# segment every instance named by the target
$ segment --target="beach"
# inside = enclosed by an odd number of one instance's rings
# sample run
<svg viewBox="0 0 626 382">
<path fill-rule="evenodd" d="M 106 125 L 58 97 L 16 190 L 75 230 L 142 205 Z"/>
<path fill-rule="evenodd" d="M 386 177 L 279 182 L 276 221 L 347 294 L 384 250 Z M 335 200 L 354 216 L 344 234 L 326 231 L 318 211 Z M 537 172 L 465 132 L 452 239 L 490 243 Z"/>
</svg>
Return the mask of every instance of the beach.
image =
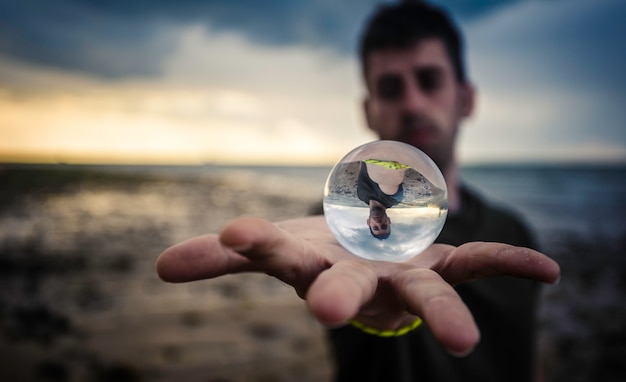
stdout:
<svg viewBox="0 0 626 382">
<path fill-rule="evenodd" d="M 292 289 L 275 279 L 257 274 L 242 274 L 184 284 L 167 284 L 157 277 L 154 265 L 158 254 L 171 245 L 194 236 L 218 231 L 230 220 L 240 215 L 251 215 L 278 221 L 308 214 L 321 197 L 322 187 L 280 176 L 239 171 L 181 172 L 98 171 L 77 166 L 6 166 L 0 167 L 0 360 L 0 381 L 329 381 L 333 370 L 323 328 L 313 319 Z M 530 214 L 531 223 L 540 226 L 540 240 L 546 252 L 560 262 L 564 276 L 558 285 L 546 287 L 540 313 L 540 363 L 547 381 L 616 381 L 626 379 L 622 358 L 626 353 L 626 308 L 623 303 L 626 293 L 625 226 L 611 228 L 611 234 L 592 230 L 586 237 L 574 230 L 550 228 L 554 221 Z M 609 209 L 624 208 L 622 199 Z M 484 171 L 472 179 L 484 178 Z"/>
</svg>

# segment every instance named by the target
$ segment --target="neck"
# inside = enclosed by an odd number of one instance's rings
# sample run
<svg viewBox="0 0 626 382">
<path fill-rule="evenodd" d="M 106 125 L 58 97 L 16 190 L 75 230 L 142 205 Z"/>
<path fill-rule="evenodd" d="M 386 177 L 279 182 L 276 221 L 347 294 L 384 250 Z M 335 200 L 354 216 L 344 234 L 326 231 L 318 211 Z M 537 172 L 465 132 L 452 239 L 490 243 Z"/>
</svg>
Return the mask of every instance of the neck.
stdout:
<svg viewBox="0 0 626 382">
<path fill-rule="evenodd" d="M 457 212 L 461 209 L 460 188 L 459 184 L 460 180 L 460 171 L 456 161 L 453 157 L 442 171 L 445 179 L 448 195 L 448 211 L 451 215 Z"/>
</svg>

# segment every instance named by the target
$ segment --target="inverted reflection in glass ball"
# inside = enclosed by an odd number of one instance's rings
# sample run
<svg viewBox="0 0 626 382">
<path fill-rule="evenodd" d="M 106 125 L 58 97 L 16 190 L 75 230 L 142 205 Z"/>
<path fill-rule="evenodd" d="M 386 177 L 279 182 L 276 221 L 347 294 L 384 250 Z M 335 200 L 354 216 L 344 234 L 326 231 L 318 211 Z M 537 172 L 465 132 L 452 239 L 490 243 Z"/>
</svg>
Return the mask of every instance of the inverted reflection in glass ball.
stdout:
<svg viewBox="0 0 626 382">
<path fill-rule="evenodd" d="M 393 141 L 376 141 L 356 148 L 335 165 L 329 175 L 325 186 L 323 203 L 326 220 L 333 234 L 342 246 L 355 255 L 372 260 L 399 262 L 416 256 L 434 242 L 444 225 L 447 213 L 447 190 L 443 176 L 436 165 L 426 154 L 410 145 Z"/>
</svg>

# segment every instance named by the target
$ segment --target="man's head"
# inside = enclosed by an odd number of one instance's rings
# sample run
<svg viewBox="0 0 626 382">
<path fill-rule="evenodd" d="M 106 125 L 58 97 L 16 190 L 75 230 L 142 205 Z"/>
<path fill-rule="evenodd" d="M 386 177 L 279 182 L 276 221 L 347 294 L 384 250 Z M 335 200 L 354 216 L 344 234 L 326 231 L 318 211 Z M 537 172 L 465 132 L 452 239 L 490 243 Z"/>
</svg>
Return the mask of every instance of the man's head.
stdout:
<svg viewBox="0 0 626 382">
<path fill-rule="evenodd" d="M 390 236 L 391 230 L 391 220 L 388 216 L 385 208 L 380 205 L 370 206 L 370 213 L 367 222 L 370 232 L 372 236 L 380 240 L 386 239 Z"/>
<path fill-rule="evenodd" d="M 382 6 L 370 20 L 361 39 L 360 52 L 363 75 L 368 92 L 364 105 L 369 127 L 378 134 L 381 139 L 402 141 L 418 147 L 431 157 L 444 172 L 453 158 L 455 142 L 459 123 L 473 111 L 474 90 L 468 82 L 463 62 L 463 51 L 461 38 L 455 25 L 442 10 L 422 2 L 404 2 L 397 4 Z"/>
</svg>

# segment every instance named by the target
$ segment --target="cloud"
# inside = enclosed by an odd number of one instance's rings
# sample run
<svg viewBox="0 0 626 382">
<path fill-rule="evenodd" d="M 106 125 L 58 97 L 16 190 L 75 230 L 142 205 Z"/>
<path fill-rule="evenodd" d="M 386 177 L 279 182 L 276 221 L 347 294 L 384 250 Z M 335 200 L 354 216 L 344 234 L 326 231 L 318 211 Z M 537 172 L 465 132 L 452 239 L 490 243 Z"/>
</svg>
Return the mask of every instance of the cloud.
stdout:
<svg viewBox="0 0 626 382">
<path fill-rule="evenodd" d="M 9 79 L 0 95 L 0 103 L 7 112 L 0 116 L 0 128 L 7 139 L 0 143 L 0 151 L 9 152 L 17 150 L 48 153 L 56 158 L 65 150 L 80 155 L 90 152 L 101 157 L 115 153 L 135 161 L 138 156 L 152 154 L 155 160 L 173 161 L 177 152 L 182 153 L 178 161 L 280 162 L 303 163 L 332 163 L 353 147 L 370 139 L 361 126 L 358 105 L 358 83 L 354 60 L 321 48 L 257 46 L 241 36 L 231 33 L 216 33 L 200 24 L 172 31 L 177 48 L 173 55 L 160 63 L 162 72 L 159 78 L 130 78 L 113 81 L 74 72 L 25 65 L 1 58 L 0 76 Z"/>
<path fill-rule="evenodd" d="M 112 79 L 133 76 L 156 76 L 161 72 L 158 64 L 162 58 L 169 56 L 176 47 L 176 41 L 170 38 L 172 29 L 201 24 L 210 28 L 212 33 L 236 33 L 257 45 L 286 47 L 291 46 L 322 47 L 343 55 L 354 55 L 362 23 L 380 2 L 373 0 L 347 0 L 343 1 L 325 0 L 295 1 L 285 0 L 264 2 L 262 6 L 255 0 L 224 1 L 182 0 L 176 2 L 163 0 L 109 1 L 87 0 L 59 0 L 52 3 L 46 0 L 18 1 L 0 0 L 0 53 L 19 60 L 64 69 L 68 69 Z M 494 1 L 490 0 L 472 1 L 455 0 L 440 2 L 452 10 L 455 16 L 465 20 L 475 18 L 518 0 Z"/>
<path fill-rule="evenodd" d="M 504 79 L 514 77 L 532 83 L 542 81 L 550 83 L 557 81 L 559 86 L 572 90 L 583 88 L 599 90 L 612 90 L 623 89 L 626 84 L 626 76 L 623 72 L 622 64 L 626 58 L 626 50 L 621 49 L 626 32 L 626 26 L 621 17 L 626 11 L 626 3 L 619 0 L 607 0 L 599 3 L 591 0 L 575 0 L 566 2 L 558 1 L 547 2 L 529 1 L 523 2 L 477 22 L 468 24 L 468 35 L 471 40 L 470 55 L 478 61 L 475 65 L 491 76 L 495 75 Z"/>
<path fill-rule="evenodd" d="M 129 74 L 140 75 L 155 75 L 157 68 L 150 64 L 166 53 L 172 42 L 165 39 L 159 34 L 158 19 L 142 19 L 136 20 L 95 8 L 86 3 L 71 1 L 61 1 L 52 3 L 44 1 L 20 2 L 1 0 L 0 5 L 0 26 L 2 33 L 0 40 L 0 53 L 21 61 L 97 75 L 107 78 L 113 78 Z"/>
<path fill-rule="evenodd" d="M 2 111 L 0 129 L 5 138 L 10 130 L 12 138 L 0 142 L 0 151 L 19 146 L 59 151 L 63 141 L 93 149 L 98 142 L 103 152 L 114 147 L 132 152 L 183 153 L 193 160 L 242 160 L 248 153 L 257 160 L 282 154 L 282 159 L 338 156 L 374 137 L 364 129 L 359 103 L 362 91 L 353 47 L 362 21 L 371 10 L 372 4 L 348 1 L 267 2 L 262 9 L 248 1 L 110 1 L 80 0 L 15 2 L 0 0 L 0 100 Z M 446 2 L 467 33 L 470 70 L 479 87 L 478 115 L 464 131 L 461 148 L 462 160 L 491 160 L 559 158 L 626 158 L 625 100 L 626 82 L 622 67 L 626 52 L 620 48 L 626 32 L 618 17 L 626 11 L 624 2 L 583 0 L 539 2 L 535 1 L 468 2 L 457 0 Z"/>
<path fill-rule="evenodd" d="M 326 46 L 336 50 L 348 51 L 353 47 L 358 25 L 369 6 L 355 2 L 313 1 L 302 2 L 282 1 L 265 2 L 262 6 L 253 1 L 208 1 L 186 0 L 174 2 L 168 1 L 121 1 L 59 0 L 52 4 L 44 0 L 21 2 L 0 0 L 0 53 L 27 62 L 88 73 L 106 78 L 116 78 L 132 76 L 155 76 L 159 74 L 159 62 L 176 48 L 175 41 L 169 38 L 171 30 L 190 25 L 204 24 L 215 32 L 236 32 L 256 44 L 272 46 L 302 45 L 315 47 Z"/>
<path fill-rule="evenodd" d="M 561 2 L 523 2 L 467 26 L 470 64 L 480 92 L 478 115 L 465 132 L 461 153 L 464 160 L 511 159 L 540 160 L 544 159 L 615 160 L 626 160 L 626 131 L 623 127 L 626 113 L 622 105 L 626 104 L 626 76 L 620 66 L 626 57 L 626 51 L 618 49 L 626 34 L 626 25 L 618 21 L 618 15 L 626 13 L 626 3 L 616 1 L 596 2 L 585 0 L 570 1 L 565 8 Z"/>
<path fill-rule="evenodd" d="M 246 94 L 249 100 L 256 100 L 255 107 L 257 111 L 263 110 L 267 112 L 254 115 L 254 120 L 272 123 L 268 120 L 270 114 L 287 120 L 297 116 L 320 135 L 327 135 L 329 140 L 336 138 L 346 141 L 355 141 L 350 138 L 356 135 L 362 140 L 359 104 L 361 89 L 355 60 L 327 49 L 295 46 L 283 47 L 259 46 L 238 35 L 229 33 L 214 33 L 200 26 L 193 26 L 181 30 L 176 54 L 163 63 L 163 81 L 191 87 L 203 86 Z M 242 106 L 232 103 L 231 108 L 236 111 Z"/>
</svg>

